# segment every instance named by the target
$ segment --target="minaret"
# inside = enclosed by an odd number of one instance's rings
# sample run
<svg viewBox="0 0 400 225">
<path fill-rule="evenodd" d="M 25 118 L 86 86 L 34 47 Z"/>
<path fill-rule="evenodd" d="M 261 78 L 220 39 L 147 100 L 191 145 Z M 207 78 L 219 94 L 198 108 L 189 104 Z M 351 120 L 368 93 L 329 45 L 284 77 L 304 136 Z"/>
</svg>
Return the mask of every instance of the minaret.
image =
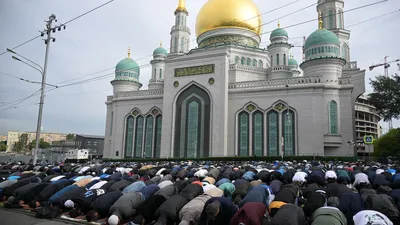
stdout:
<svg viewBox="0 0 400 225">
<path fill-rule="evenodd" d="M 127 57 L 118 62 L 118 63 L 115 68 L 115 77 L 113 81 L 111 81 L 112 87 L 113 85 L 113 90 L 114 94 L 116 94 L 122 92 L 137 91 L 141 88 L 142 84 L 139 81 L 140 72 L 140 68 L 139 66 L 135 61 L 131 59 L 131 55 L 130 46 L 128 49 Z"/>
<path fill-rule="evenodd" d="M 349 47 L 350 31 L 345 29 L 343 12 L 344 6 L 344 0 L 327 0 L 323 1 L 317 1 L 319 2 L 317 6 L 317 12 L 322 13 L 323 23 L 325 28 L 331 31 L 337 35 L 339 39 L 340 43 L 340 53 L 341 57 L 345 59 L 347 63 L 350 62 L 350 49 Z"/>
<path fill-rule="evenodd" d="M 190 30 L 187 26 L 186 24 L 187 20 L 188 12 L 186 8 L 186 0 L 179 0 L 178 5 L 175 11 L 175 24 L 172 28 L 170 34 L 171 34 L 170 53 L 173 54 L 181 54 L 189 52 L 190 36 Z"/>
<path fill-rule="evenodd" d="M 278 21 L 278 28 L 271 32 L 270 39 L 271 44 L 267 48 L 270 54 L 271 66 L 268 78 L 271 79 L 276 79 L 287 78 L 292 77 L 292 73 L 290 68 L 288 67 L 289 55 L 289 51 L 291 46 L 288 42 L 288 33 L 281 27 Z"/>
<path fill-rule="evenodd" d="M 148 88 L 151 89 L 162 89 L 163 87 L 164 82 L 165 64 L 165 59 L 168 55 L 168 54 L 167 50 L 162 47 L 162 42 L 160 42 L 160 47 L 156 48 L 153 52 L 153 60 L 149 61 L 152 66 L 152 75 L 150 80 L 149 81 Z"/>
</svg>

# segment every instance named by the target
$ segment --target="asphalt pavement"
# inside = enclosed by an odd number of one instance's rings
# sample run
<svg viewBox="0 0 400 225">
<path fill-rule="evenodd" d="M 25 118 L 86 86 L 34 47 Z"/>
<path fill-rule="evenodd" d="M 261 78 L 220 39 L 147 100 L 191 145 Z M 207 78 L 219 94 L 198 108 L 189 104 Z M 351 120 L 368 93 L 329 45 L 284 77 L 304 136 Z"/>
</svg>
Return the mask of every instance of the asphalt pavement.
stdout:
<svg viewBox="0 0 400 225">
<path fill-rule="evenodd" d="M 16 210 L 10 210 L 2 208 L 0 208 L 0 225 L 70 225 L 81 224 L 83 223 L 78 223 L 66 221 L 62 221 L 61 219 L 50 220 L 42 219 L 35 218 L 32 213 L 27 212 L 27 213 Z"/>
</svg>

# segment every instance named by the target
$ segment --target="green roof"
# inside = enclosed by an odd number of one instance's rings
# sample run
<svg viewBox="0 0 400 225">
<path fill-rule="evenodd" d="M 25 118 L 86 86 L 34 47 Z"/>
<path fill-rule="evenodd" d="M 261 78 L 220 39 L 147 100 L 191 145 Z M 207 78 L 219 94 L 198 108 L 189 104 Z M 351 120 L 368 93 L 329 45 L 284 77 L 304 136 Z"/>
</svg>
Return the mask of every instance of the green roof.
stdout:
<svg viewBox="0 0 400 225">
<path fill-rule="evenodd" d="M 153 55 L 163 55 L 167 56 L 168 54 L 167 50 L 162 47 L 160 47 L 156 48 L 153 52 Z"/>
<path fill-rule="evenodd" d="M 278 28 L 273 31 L 272 32 L 270 36 L 270 40 L 271 39 L 275 37 L 279 37 L 283 36 L 288 37 L 288 33 L 282 28 Z"/>
<path fill-rule="evenodd" d="M 313 46 L 318 45 L 327 44 L 331 45 L 335 45 L 340 46 L 340 42 L 339 39 L 336 34 L 326 29 L 319 29 L 315 31 L 307 38 L 307 39 L 305 43 L 305 49 L 307 49 Z"/>
<path fill-rule="evenodd" d="M 296 65 L 297 67 L 298 63 L 294 58 L 289 58 L 288 63 L 288 65 Z"/>
<path fill-rule="evenodd" d="M 140 70 L 139 66 L 135 61 L 130 58 L 126 58 L 122 60 L 116 65 L 116 71 L 134 71 L 138 73 L 140 72 Z"/>
</svg>

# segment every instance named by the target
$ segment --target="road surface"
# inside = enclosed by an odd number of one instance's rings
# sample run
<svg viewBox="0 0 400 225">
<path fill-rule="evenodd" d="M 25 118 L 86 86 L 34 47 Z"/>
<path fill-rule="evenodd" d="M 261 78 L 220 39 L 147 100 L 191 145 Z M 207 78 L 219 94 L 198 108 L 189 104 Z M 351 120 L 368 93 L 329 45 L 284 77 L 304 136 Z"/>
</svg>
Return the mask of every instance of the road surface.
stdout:
<svg viewBox="0 0 400 225">
<path fill-rule="evenodd" d="M 83 223 L 78 223 L 66 221 L 64 221 L 60 219 L 51 220 L 41 219 L 35 218 L 32 213 L 26 212 L 21 212 L 17 210 L 10 210 L 2 208 L 0 208 L 0 224 L 3 225 L 72 225 L 81 224 Z"/>
</svg>

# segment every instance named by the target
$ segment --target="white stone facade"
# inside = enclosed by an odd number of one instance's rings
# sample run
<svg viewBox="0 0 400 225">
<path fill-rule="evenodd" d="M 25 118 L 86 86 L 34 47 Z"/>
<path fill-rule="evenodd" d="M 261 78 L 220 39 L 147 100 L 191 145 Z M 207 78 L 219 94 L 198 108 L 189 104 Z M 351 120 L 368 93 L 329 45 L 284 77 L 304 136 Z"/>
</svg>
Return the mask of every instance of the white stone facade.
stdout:
<svg viewBox="0 0 400 225">
<path fill-rule="evenodd" d="M 342 59 L 329 58 L 308 60 L 302 64 L 303 76 L 298 76 L 299 72 L 293 70 L 296 66 L 288 66 L 290 44 L 271 44 L 268 50 L 238 45 L 230 43 L 193 49 L 185 54 L 177 54 L 173 41 L 176 35 L 180 35 L 182 31 L 175 30 L 176 23 L 171 34 L 171 52 L 167 58 L 158 61 L 152 60 L 153 70 L 161 68 L 164 72 L 161 77 L 152 75 L 149 85 L 149 90 L 122 92 L 107 97 L 107 113 L 104 158 L 149 157 L 156 158 L 187 157 L 248 156 L 259 155 L 270 156 L 285 155 L 354 156 L 354 150 L 347 142 L 355 139 L 354 106 L 356 98 L 365 91 L 364 81 L 365 71 L 357 68 L 356 62 L 347 62 Z M 283 53 L 287 58 L 282 65 L 276 65 L 271 56 Z M 177 12 L 176 16 L 187 16 L 186 12 Z"/>
</svg>

